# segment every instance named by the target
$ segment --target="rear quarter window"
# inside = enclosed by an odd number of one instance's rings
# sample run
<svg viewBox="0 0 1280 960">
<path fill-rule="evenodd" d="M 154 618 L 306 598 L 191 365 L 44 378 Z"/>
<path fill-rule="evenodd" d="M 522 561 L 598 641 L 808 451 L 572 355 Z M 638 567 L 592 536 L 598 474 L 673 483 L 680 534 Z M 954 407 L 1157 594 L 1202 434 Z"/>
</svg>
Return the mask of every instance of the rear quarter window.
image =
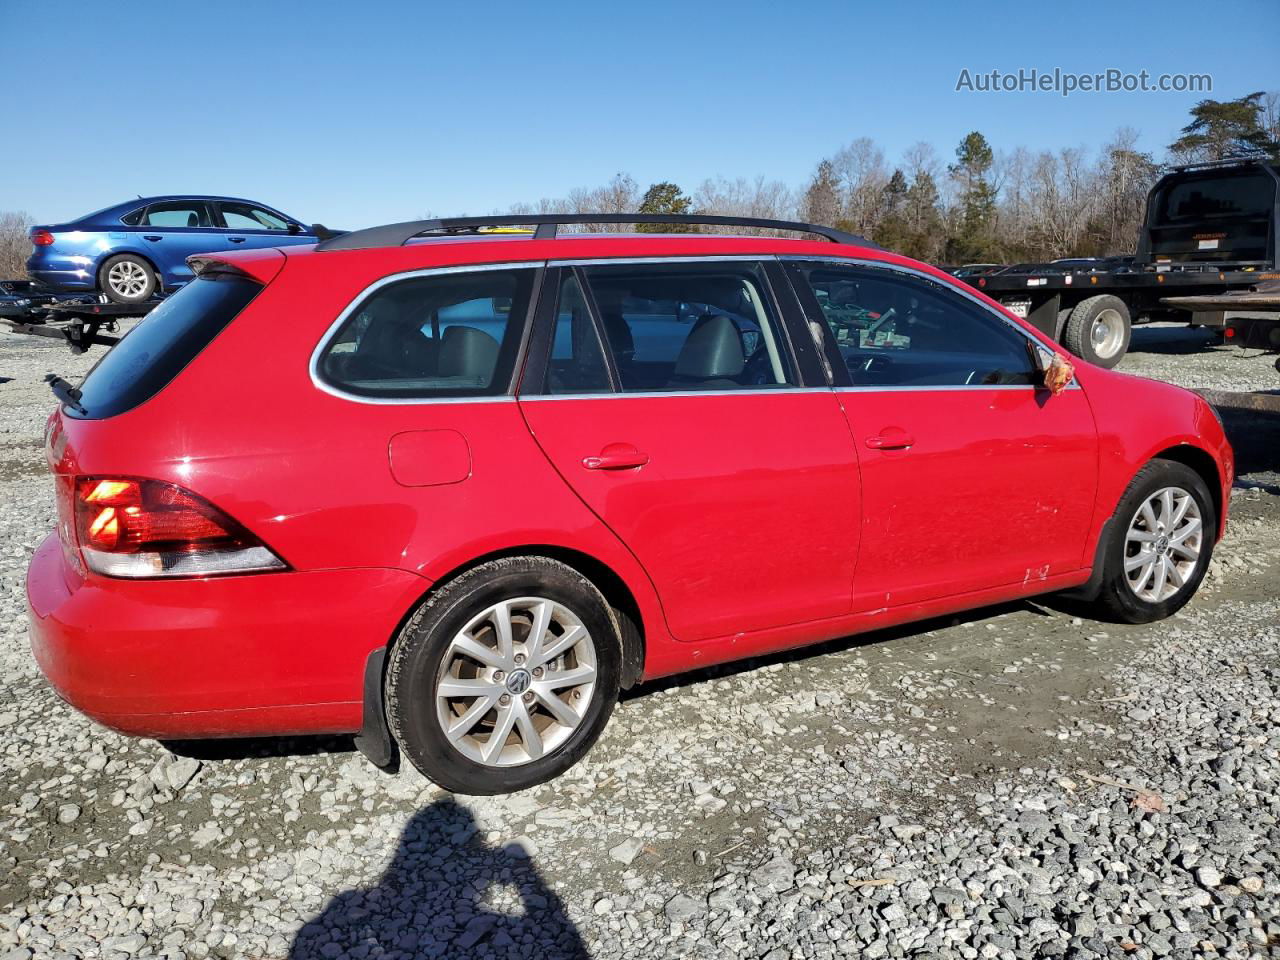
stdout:
<svg viewBox="0 0 1280 960">
<path fill-rule="evenodd" d="M 455 398 L 503 395 L 508 392 L 525 327 L 537 272 L 534 268 L 490 268 L 481 270 L 408 277 L 381 286 L 360 302 L 321 350 L 315 372 L 322 381 L 344 393 L 371 398 Z"/>
<path fill-rule="evenodd" d="M 70 415 L 93 419 L 107 418 L 130 410 L 153 397 L 179 374 L 253 299 L 262 288 L 261 284 L 240 274 L 213 273 L 198 277 L 153 310 L 94 366 L 80 387 L 80 402 L 87 414 L 69 411 Z"/>
</svg>

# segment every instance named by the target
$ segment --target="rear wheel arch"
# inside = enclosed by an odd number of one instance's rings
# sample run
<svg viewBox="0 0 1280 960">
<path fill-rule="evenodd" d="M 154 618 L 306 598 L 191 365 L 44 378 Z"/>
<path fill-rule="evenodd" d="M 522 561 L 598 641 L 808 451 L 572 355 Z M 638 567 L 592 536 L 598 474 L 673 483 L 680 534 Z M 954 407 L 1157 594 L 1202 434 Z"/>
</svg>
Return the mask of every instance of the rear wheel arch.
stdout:
<svg viewBox="0 0 1280 960">
<path fill-rule="evenodd" d="M 542 544 L 530 544 L 493 551 L 473 558 L 449 571 L 434 581 L 401 620 L 387 645 L 389 649 L 418 608 L 443 587 L 476 567 L 496 560 L 517 557 L 542 557 L 563 563 L 590 581 L 605 599 L 614 615 L 622 648 L 621 687 L 627 689 L 635 685 L 643 674 L 645 658 L 645 630 L 643 617 L 634 593 L 624 579 L 607 564 L 588 554 L 571 548 Z"/>
<path fill-rule="evenodd" d="M 165 286 L 165 276 L 153 257 L 136 249 L 129 248 L 123 249 L 117 249 L 106 251 L 94 266 L 94 281 L 99 291 L 106 289 L 104 271 L 108 263 L 114 258 L 122 256 L 128 256 L 144 262 L 151 270 L 155 278 L 154 293 L 164 292 Z"/>
</svg>

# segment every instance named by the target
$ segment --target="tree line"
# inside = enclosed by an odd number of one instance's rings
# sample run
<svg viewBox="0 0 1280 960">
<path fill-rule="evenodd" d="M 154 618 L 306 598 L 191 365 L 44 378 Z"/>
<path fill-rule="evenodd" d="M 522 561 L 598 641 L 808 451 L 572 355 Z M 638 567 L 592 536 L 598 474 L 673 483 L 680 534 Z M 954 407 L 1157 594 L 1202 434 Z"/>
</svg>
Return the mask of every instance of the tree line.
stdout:
<svg viewBox="0 0 1280 960">
<path fill-rule="evenodd" d="M 795 220 L 838 227 L 913 258 L 936 263 L 1036 261 L 1067 257 L 1131 254 L 1144 216 L 1147 192 L 1169 165 L 1265 153 L 1280 158 L 1280 92 L 1258 92 L 1230 101 L 1201 100 L 1161 160 L 1136 148 L 1138 133 L 1125 127 L 1094 152 L 1080 146 L 1036 153 L 1021 147 L 998 152 L 979 130 L 966 135 L 945 163 L 931 143 L 917 142 L 892 164 L 872 138 L 859 137 L 818 163 L 809 181 L 797 187 L 766 178 L 707 179 L 687 192 L 671 181 L 661 181 L 643 190 L 630 174 L 619 173 L 603 186 L 573 190 L 568 196 L 515 205 L 502 213 L 588 212 L 678 214 L 694 213 Z M 630 230 L 631 226 L 602 224 L 581 228 L 611 232 Z M 667 232 L 696 228 L 649 224 L 643 230 Z"/>
<path fill-rule="evenodd" d="M 643 188 L 626 172 L 597 187 L 574 189 L 567 196 L 514 205 L 503 213 L 698 213 L 803 221 L 837 227 L 914 258 L 935 263 L 1040 261 L 1062 257 L 1128 254 L 1134 249 L 1148 190 L 1168 165 L 1265 153 L 1280 159 L 1280 92 L 1256 92 L 1230 101 L 1201 100 L 1162 158 L 1136 149 L 1137 132 L 1123 128 L 1095 152 L 1078 146 L 1055 151 L 997 150 L 979 130 L 966 135 L 946 162 L 929 142 L 916 143 L 891 163 L 870 137 L 860 137 L 818 162 L 809 180 L 798 187 L 767 178 L 709 178 L 687 192 L 668 180 Z M 26 235 L 33 220 L 25 213 L 0 211 L 0 278 L 22 277 L 31 248 Z M 612 232 L 634 229 L 627 225 L 599 224 L 578 229 Z M 642 229 L 665 232 L 695 229 L 652 224 Z"/>
</svg>

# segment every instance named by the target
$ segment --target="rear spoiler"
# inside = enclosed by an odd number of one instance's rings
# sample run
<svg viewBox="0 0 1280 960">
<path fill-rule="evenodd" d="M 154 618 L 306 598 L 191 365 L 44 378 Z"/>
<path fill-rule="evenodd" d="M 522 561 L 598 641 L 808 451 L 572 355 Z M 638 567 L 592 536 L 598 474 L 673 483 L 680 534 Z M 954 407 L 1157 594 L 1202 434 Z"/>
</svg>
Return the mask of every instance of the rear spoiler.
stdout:
<svg viewBox="0 0 1280 960">
<path fill-rule="evenodd" d="M 229 274 L 242 276 L 266 285 L 279 273 L 285 262 L 285 254 L 274 248 L 262 248 L 251 250 L 230 252 L 226 254 L 215 254 L 205 253 L 187 258 L 186 262 L 196 276 L 206 276 L 214 274 Z"/>
</svg>

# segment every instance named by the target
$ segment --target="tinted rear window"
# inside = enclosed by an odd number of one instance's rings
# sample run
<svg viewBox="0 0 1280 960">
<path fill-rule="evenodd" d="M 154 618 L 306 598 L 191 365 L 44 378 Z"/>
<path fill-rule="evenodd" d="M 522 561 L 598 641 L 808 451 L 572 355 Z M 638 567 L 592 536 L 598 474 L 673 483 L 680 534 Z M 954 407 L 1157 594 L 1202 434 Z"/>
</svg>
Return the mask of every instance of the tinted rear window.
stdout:
<svg viewBox="0 0 1280 960">
<path fill-rule="evenodd" d="M 493 396 L 508 392 L 525 324 L 537 271 L 529 268 L 498 268 L 406 278 L 379 288 L 358 306 L 324 348 L 317 370 L 321 378 L 346 393 L 369 397 L 410 398 Z"/>
<path fill-rule="evenodd" d="M 198 277 L 153 310 L 94 366 L 81 386 L 81 403 L 92 419 L 111 417 L 131 409 L 153 397 L 199 354 L 256 295 L 263 287 L 257 282 L 238 274 L 216 273 Z"/>
<path fill-rule="evenodd" d="M 1243 174 L 1233 174 L 1216 177 L 1199 177 L 1175 183 L 1165 189 L 1158 211 L 1159 223 L 1168 223 L 1233 216 L 1266 216 L 1274 205 L 1275 181 L 1265 172 L 1259 170 Z"/>
</svg>

